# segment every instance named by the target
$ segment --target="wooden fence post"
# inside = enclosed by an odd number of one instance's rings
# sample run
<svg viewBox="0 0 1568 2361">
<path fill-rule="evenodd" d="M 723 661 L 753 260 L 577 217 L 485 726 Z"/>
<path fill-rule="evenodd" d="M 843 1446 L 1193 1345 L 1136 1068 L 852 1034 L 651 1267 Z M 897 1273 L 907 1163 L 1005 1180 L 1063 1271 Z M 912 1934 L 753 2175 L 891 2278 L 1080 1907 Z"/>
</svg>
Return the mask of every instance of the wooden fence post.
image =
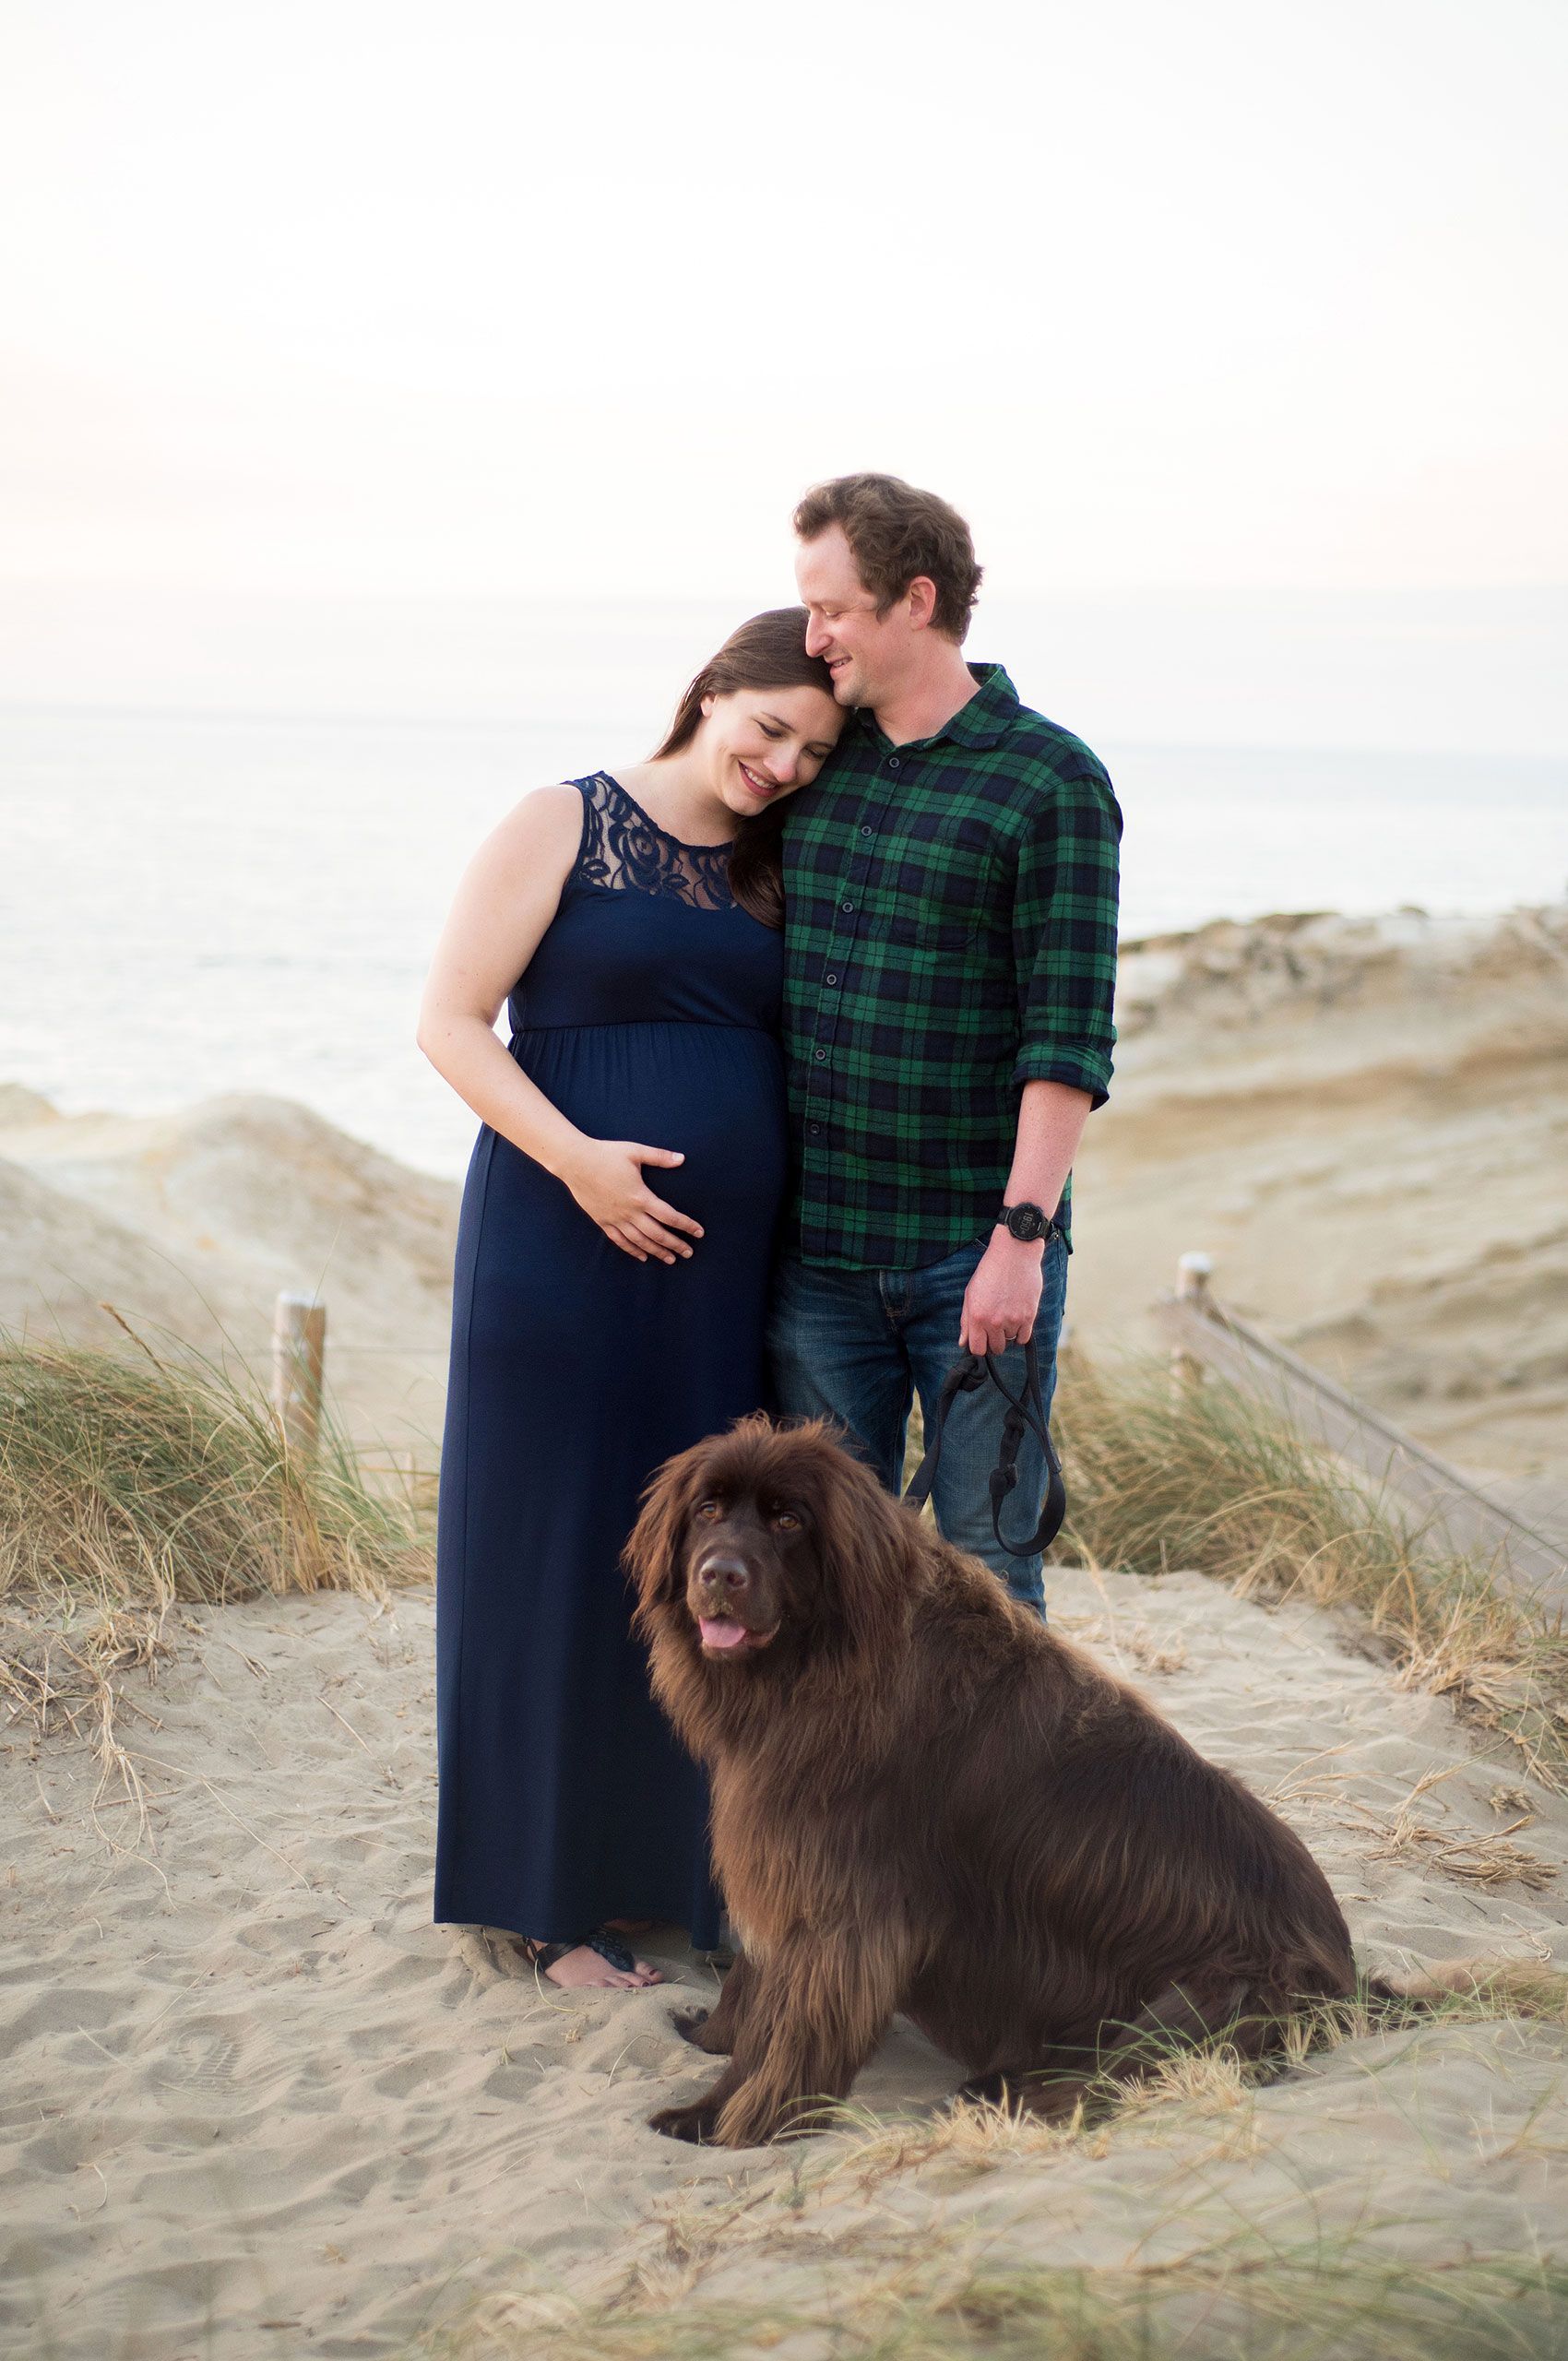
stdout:
<svg viewBox="0 0 1568 2361">
<path fill-rule="evenodd" d="M 1175 1300 L 1195 1313 L 1207 1314 L 1211 1300 L 1209 1284 L 1213 1269 L 1212 1257 L 1200 1251 L 1188 1251 L 1178 1259 Z M 1201 1385 L 1204 1380 L 1203 1361 L 1178 1343 L 1171 1354 L 1172 1381 L 1178 1400 Z"/>
<path fill-rule="evenodd" d="M 318 1440 L 323 1394 L 327 1306 L 313 1296 L 285 1290 L 278 1295 L 275 1306 L 271 1397 L 290 1451 L 307 1458 L 315 1453 Z"/>
</svg>

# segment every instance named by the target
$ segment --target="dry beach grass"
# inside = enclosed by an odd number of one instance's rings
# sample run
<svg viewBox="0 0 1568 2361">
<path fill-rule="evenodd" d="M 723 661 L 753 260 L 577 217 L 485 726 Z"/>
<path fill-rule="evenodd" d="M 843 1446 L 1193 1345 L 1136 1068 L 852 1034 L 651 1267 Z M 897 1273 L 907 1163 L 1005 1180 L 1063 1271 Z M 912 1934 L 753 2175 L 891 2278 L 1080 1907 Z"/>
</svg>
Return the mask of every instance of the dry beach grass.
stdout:
<svg viewBox="0 0 1568 2361">
<path fill-rule="evenodd" d="M 317 1451 L 307 1458 L 290 1448 L 270 1405 L 249 1382 L 163 1340 L 148 1344 L 127 1330 L 127 1351 L 116 1354 L 53 1343 L 0 1338 L 0 1600 L 24 1593 L 151 1608 L 327 1586 L 380 1594 L 389 1578 L 414 1572 L 412 1513 L 364 1485 L 355 1455 L 328 1423 Z"/>
<path fill-rule="evenodd" d="M 1293 1597 L 1354 1609 L 1386 1652 L 1402 1684 L 1450 1698 L 1465 1714 L 1509 1740 L 1530 1775 L 1560 1790 L 1568 1785 L 1568 1634 L 1560 1611 L 1509 1593 L 1484 1562 L 1454 1554 L 1399 1510 L 1301 1440 L 1287 1422 L 1254 1399 L 1212 1378 L 1197 1387 L 1173 1387 L 1168 1370 L 1152 1358 L 1104 1364 L 1067 1352 L 1053 1418 L 1068 1481 L 1071 1513 L 1059 1552 L 1067 1561 L 1158 1573 L 1173 1565 L 1201 1570 L 1244 1596 Z"/>
<path fill-rule="evenodd" d="M 911 2119 L 843 2106 L 837 2134 L 805 2146 L 787 2169 L 747 2177 L 725 2194 L 683 2191 L 657 2209 L 643 2248 L 587 2295 L 540 2284 L 492 2293 L 419 2348 L 452 2361 L 680 2361 L 688 2356 L 819 2355 L 860 2361 L 938 2361 L 938 2356 L 1052 2356 L 1052 2361 L 1483 2361 L 1483 2356 L 1557 2355 L 1568 2325 L 1568 2269 L 1543 2254 L 1453 2258 L 1423 2268 L 1393 2259 L 1386 2247 L 1409 2224 L 1372 2220 L 1293 2239 L 1243 2210 L 1159 2258 L 1138 2250 L 1121 2267 L 1053 2266 L 1034 2256 L 1000 2259 L 970 2210 L 992 2176 L 1034 2187 L 1045 2204 L 1053 2169 L 1067 2161 L 1114 2166 L 1134 2142 L 1179 2160 L 1170 2183 L 1207 2193 L 1208 2166 L 1247 2165 L 1268 2145 L 1255 2094 L 1324 2052 L 1387 2033 L 1387 2015 L 1346 2004 L 1302 2020 L 1288 2058 L 1265 2070 L 1247 2065 L 1231 2050 L 1171 2052 L 1138 2085 L 1107 2085 L 1100 2101 L 1058 2126 L 968 2103 Z M 1524 1964 L 1436 1996 L 1424 2022 L 1451 2028 L 1512 2019 L 1568 2029 L 1568 1976 Z M 1555 2137 L 1526 2121 L 1512 2145 L 1568 2153 L 1559 2119 Z M 918 2189 L 931 2202 L 923 2235 L 911 2237 L 906 2201 Z M 714 2285 L 770 2280 L 778 2292 L 714 2297 Z M 1049 2213 L 1036 2219 L 1039 2246 L 1050 2250 Z M 1152 2245 L 1166 2224 L 1153 2218 L 1139 2248 Z"/>
<path fill-rule="evenodd" d="M 765 2355 L 920 2361 L 948 2355 L 1442 2361 L 1556 2353 L 1568 2331 L 1560 2229 L 1568 2114 L 1562 1874 L 1568 1826 L 1544 1744 L 1526 1750 L 1410 1683 L 1423 1563 L 1364 1555 L 1363 1510 L 1336 1531 L 1332 1477 L 1297 1465 L 1216 1395 L 1189 1406 L 1174 1430 L 1129 1374 L 1075 1370 L 1063 1415 L 1081 1502 L 1075 1565 L 1051 1570 L 1052 1610 L 1292 1820 L 1326 1864 L 1370 1965 L 1400 1973 L 1467 1952 L 1505 1955 L 1509 1966 L 1405 2025 L 1339 2011 L 1303 2030 L 1285 2072 L 1259 2078 L 1226 2053 L 1167 2058 L 1117 2104 L 1056 2131 L 944 2104 L 953 2069 L 898 2025 L 833 2133 L 739 2157 L 658 2140 L 644 2119 L 700 2071 L 667 2022 L 671 1993 L 565 1996 L 519 1972 L 515 1954 L 429 1925 L 432 1601 L 397 1519 L 328 1461 L 323 1494 L 291 1509 L 291 1471 L 217 1398 L 134 1352 L 110 1370 L 29 1362 L 12 1394 L 40 1387 L 55 1428 L 45 1479 L 19 1444 L 7 1459 L 6 1531 L 48 1516 L 62 1580 L 9 1592 L 36 1631 L 108 1612 L 162 1619 L 157 1685 L 131 1665 L 113 1671 L 136 1807 L 107 1797 L 90 1711 L 70 1723 L 14 1697 L 4 1758 L 8 2089 L 0 2109 L 0 2208 L 8 2225 L 0 2349 L 73 2361 L 244 2361 L 278 2353 L 564 2361 Z M 1081 1433 L 1088 1386 L 1128 1454 L 1128 1523 L 1096 1491 Z M 1372 1564 L 1384 1632 L 1311 1584 Z M 1160 1523 L 1210 1569 L 1169 1571 L 1137 1536 Z M 667 1934 L 656 1945 L 673 1983 L 700 1991 L 705 1971 Z M 1111 1570 L 1110 1556 L 1137 1548 L 1146 1571 Z"/>
<path fill-rule="evenodd" d="M 494 2299 L 462 2331 L 425 2346 L 445 2361 L 1557 2361 L 1568 2303 L 1568 2272 L 1545 2260 L 1497 2259 L 1427 2271 L 1379 2262 L 1358 2251 L 1354 2242 L 1311 2241 L 1294 2252 L 1241 2233 L 1173 2263 L 1123 2272 L 978 2266 L 960 2243 L 917 2264 L 866 2251 L 852 2301 L 822 2292 L 795 2300 L 722 2304 L 619 2293 L 593 2305 L 552 2296 Z"/>
<path fill-rule="evenodd" d="M 336 1587 L 383 1599 L 390 1584 L 428 1576 L 430 1563 L 410 1509 L 364 1485 L 354 1454 L 329 1425 L 310 1459 L 291 1451 L 269 1405 L 248 1382 L 166 1342 L 160 1351 L 127 1329 L 125 1353 L 0 1338 L 0 1701 L 47 1736 L 56 1731 L 90 1741 L 104 1776 L 139 1807 L 143 1782 L 115 1725 L 120 1714 L 150 1718 L 127 1674 L 156 1674 L 178 1643 L 171 1614 L 181 1606 Z"/>
</svg>

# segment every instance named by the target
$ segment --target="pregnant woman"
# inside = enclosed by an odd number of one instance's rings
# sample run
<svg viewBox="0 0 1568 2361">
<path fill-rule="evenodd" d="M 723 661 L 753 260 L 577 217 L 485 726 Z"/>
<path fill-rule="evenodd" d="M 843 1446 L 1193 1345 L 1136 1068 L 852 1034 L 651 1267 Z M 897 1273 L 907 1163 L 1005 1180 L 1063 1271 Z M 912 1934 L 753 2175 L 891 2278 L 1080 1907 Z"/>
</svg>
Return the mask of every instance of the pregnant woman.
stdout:
<svg viewBox="0 0 1568 2361">
<path fill-rule="evenodd" d="M 778 1038 L 782 969 L 779 804 L 817 775 L 842 726 L 826 664 L 804 654 L 805 611 L 787 608 L 745 623 L 689 686 L 664 743 L 647 764 L 534 791 L 490 836 L 464 878 L 431 970 L 418 1035 L 426 1055 L 481 1120 L 460 1215 L 438 1542 L 437 1690 L 440 1790 L 434 1916 L 512 1932 L 552 1982 L 631 1987 L 659 1980 L 619 1939 L 624 1921 L 674 1921 L 703 1949 L 719 1943 L 719 1903 L 708 1868 L 707 1786 L 653 1704 L 619 1559 L 644 1487 L 662 1460 L 763 1402 L 763 1318 L 786 1162 L 784 1084 Z M 509 996 L 510 1049 L 492 1028 Z"/>
</svg>

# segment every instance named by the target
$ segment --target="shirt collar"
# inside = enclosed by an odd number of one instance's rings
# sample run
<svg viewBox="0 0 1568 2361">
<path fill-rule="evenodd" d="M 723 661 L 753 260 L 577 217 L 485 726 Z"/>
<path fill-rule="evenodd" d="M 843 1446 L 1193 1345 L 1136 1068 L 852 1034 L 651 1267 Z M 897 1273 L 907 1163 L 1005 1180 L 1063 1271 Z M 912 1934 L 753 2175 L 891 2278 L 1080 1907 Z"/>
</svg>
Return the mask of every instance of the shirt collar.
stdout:
<svg viewBox="0 0 1568 2361">
<path fill-rule="evenodd" d="M 978 694 L 958 709 L 939 730 L 924 741 L 911 742 L 918 745 L 932 745 L 945 740 L 964 747 L 985 750 L 997 744 L 1019 711 L 1018 694 L 1004 668 L 998 664 L 968 664 L 971 677 L 980 684 Z M 855 718 L 859 727 L 880 737 L 873 713 L 868 708 L 856 708 Z"/>
</svg>

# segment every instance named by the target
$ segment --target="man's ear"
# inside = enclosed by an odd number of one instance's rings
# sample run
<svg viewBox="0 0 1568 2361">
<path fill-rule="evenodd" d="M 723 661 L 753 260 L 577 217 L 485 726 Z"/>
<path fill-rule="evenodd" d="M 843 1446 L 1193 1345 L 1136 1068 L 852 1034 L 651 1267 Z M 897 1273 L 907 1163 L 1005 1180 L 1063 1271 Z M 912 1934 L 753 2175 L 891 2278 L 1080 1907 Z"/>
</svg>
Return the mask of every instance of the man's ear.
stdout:
<svg viewBox="0 0 1568 2361">
<path fill-rule="evenodd" d="M 911 581 L 906 593 L 909 605 L 909 617 L 912 629 L 922 629 L 930 626 L 934 614 L 937 598 L 936 586 L 931 577 L 917 575 Z"/>
</svg>

